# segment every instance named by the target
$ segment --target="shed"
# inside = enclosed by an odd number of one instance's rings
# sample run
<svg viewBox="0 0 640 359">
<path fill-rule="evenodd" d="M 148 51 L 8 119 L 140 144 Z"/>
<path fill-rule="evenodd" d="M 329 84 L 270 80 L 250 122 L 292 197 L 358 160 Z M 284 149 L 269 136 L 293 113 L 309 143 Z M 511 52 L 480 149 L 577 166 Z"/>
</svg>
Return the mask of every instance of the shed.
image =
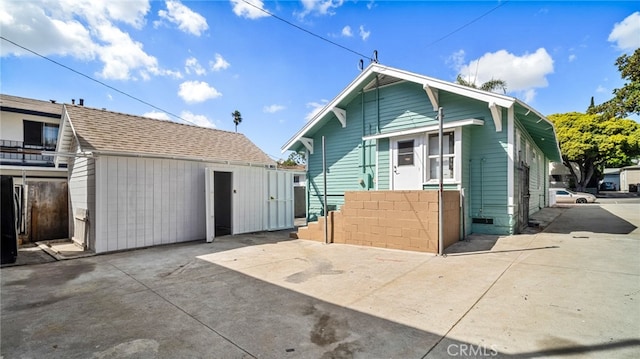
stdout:
<svg viewBox="0 0 640 359">
<path fill-rule="evenodd" d="M 61 129 L 56 151 L 56 165 L 67 163 L 71 211 L 70 232 L 74 241 L 97 253 L 203 239 L 211 242 L 216 236 L 293 227 L 292 190 L 292 176 L 275 170 L 275 162 L 246 137 L 242 134 L 188 125 L 73 105 L 64 105 Z"/>
<path fill-rule="evenodd" d="M 461 233 L 513 234 L 527 226 L 529 215 L 548 205 L 549 162 L 562 160 L 553 124 L 539 112 L 519 99 L 501 94 L 483 91 L 373 62 L 283 145 L 282 151 L 306 152 L 308 167 L 308 219 L 313 222 L 321 215 L 323 208 L 323 178 L 327 180 L 327 208 L 341 208 L 345 203 L 345 192 L 356 191 L 438 190 L 439 185 L 438 109 L 443 108 L 444 189 L 460 191 L 461 197 Z M 326 174 L 322 171 L 322 138 L 326 144 Z"/>
<path fill-rule="evenodd" d="M 620 168 L 620 190 L 626 192 L 640 192 L 640 165 L 634 165 Z"/>
</svg>

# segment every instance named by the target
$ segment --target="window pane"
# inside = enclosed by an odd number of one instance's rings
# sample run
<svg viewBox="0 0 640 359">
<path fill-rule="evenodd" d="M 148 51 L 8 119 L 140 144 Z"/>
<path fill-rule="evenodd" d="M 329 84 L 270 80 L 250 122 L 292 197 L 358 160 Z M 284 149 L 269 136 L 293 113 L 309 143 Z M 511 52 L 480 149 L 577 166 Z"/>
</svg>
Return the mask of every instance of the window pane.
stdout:
<svg viewBox="0 0 640 359">
<path fill-rule="evenodd" d="M 446 157 L 444 159 L 445 167 L 443 171 L 443 179 L 454 179 L 454 157 Z M 430 158 L 430 179 L 439 179 L 439 158 Z"/>
<path fill-rule="evenodd" d="M 414 139 L 409 141 L 401 141 L 397 142 L 397 165 L 400 166 L 410 165 L 414 165 Z"/>
<path fill-rule="evenodd" d="M 55 149 L 58 135 L 58 131 L 59 129 L 58 125 L 46 124 L 45 123 L 43 132 L 44 140 L 44 145 L 46 149 Z"/>
<path fill-rule="evenodd" d="M 454 154 L 454 147 L 455 141 L 453 132 L 447 132 L 443 134 L 443 154 Z M 429 134 L 429 155 L 439 155 L 439 149 L 438 151 L 439 145 L 438 134 Z"/>
<path fill-rule="evenodd" d="M 24 145 L 37 146 L 42 146 L 43 142 L 42 141 L 42 132 L 43 134 L 42 126 L 42 122 L 29 121 L 23 121 L 24 141 Z"/>
</svg>

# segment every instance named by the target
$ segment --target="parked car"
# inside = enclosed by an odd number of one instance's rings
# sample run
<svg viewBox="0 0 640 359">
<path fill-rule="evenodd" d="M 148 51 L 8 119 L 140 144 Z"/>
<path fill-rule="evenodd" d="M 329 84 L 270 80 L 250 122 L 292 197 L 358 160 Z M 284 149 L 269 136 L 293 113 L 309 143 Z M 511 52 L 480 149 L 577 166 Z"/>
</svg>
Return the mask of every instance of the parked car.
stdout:
<svg viewBox="0 0 640 359">
<path fill-rule="evenodd" d="M 614 182 L 603 182 L 600 186 L 600 190 L 603 191 L 616 191 L 616 186 Z"/>
<path fill-rule="evenodd" d="M 595 203 L 596 198 L 593 194 L 580 192 L 576 192 L 566 189 L 552 189 L 555 193 L 557 203 Z"/>
</svg>

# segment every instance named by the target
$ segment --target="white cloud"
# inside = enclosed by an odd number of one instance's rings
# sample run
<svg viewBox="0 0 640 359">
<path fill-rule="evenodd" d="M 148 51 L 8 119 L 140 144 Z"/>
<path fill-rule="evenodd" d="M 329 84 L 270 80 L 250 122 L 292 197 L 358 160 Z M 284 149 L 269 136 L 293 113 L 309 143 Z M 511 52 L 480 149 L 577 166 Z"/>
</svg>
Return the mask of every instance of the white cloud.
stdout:
<svg viewBox="0 0 640 359">
<path fill-rule="evenodd" d="M 170 121 L 171 119 L 169 115 L 164 112 L 156 111 L 153 111 L 145 113 L 141 116 L 159 120 L 163 120 Z"/>
<path fill-rule="evenodd" d="M 215 56 L 215 61 L 210 61 L 210 68 L 214 71 L 218 71 L 227 69 L 230 65 L 222 56 L 222 55 L 216 53 Z"/>
<path fill-rule="evenodd" d="M 609 92 L 606 88 L 601 85 L 600 85 L 596 88 L 596 92 L 599 93 L 605 93 Z"/>
<path fill-rule="evenodd" d="M 341 32 L 342 36 L 348 37 L 352 37 L 353 35 L 351 27 L 347 25 L 347 26 L 344 27 Z"/>
<path fill-rule="evenodd" d="M 635 12 L 630 15 L 621 22 L 615 24 L 608 38 L 608 42 L 614 42 L 619 49 L 624 51 L 629 50 L 634 50 L 640 47 L 640 12 Z"/>
<path fill-rule="evenodd" d="M 334 15 L 336 9 L 343 5 L 344 0 L 301 0 L 303 7 L 303 11 L 297 14 L 299 18 L 303 19 L 305 17 L 310 14 L 317 15 Z"/>
<path fill-rule="evenodd" d="M 71 0 L 48 1 L 44 0 L 31 0 L 26 2 L 22 1 L 4 1 L 0 13 L 0 24 L 3 36 L 45 56 L 55 55 L 68 56 L 85 61 L 98 60 L 103 63 L 103 68 L 97 72 L 99 76 L 108 79 L 128 80 L 141 78 L 147 80 L 151 75 L 181 77 L 179 72 L 162 69 L 155 57 L 146 53 L 141 43 L 134 40 L 130 34 L 117 27 L 115 23 L 125 23 L 137 29 L 143 28 L 150 5 L 148 0 L 111 1 Z M 0 56 L 32 56 L 31 53 L 4 42 L 0 48 Z"/>
<path fill-rule="evenodd" d="M 180 115 L 181 118 L 189 122 L 198 126 L 210 128 L 216 128 L 215 124 L 204 115 L 198 115 L 194 114 L 189 111 L 182 111 Z"/>
<path fill-rule="evenodd" d="M 311 108 L 311 110 L 305 117 L 306 122 L 308 122 L 320 112 L 328 102 L 328 100 L 324 99 L 323 99 L 318 102 L 311 102 L 306 104 L 306 108 Z"/>
<path fill-rule="evenodd" d="M 376 6 L 375 1 L 376 0 L 370 0 L 367 4 L 367 8 L 370 10 L 374 7 Z"/>
<path fill-rule="evenodd" d="M 208 25 L 206 19 L 201 15 L 193 11 L 184 5 L 180 1 L 174 0 L 168 0 L 166 3 L 167 10 L 161 10 L 157 13 L 160 17 L 172 23 L 176 24 L 181 31 L 197 36 L 199 36 L 208 29 Z"/>
<path fill-rule="evenodd" d="M 206 69 L 203 68 L 195 57 L 189 57 L 185 62 L 185 71 L 188 75 L 189 74 L 193 73 L 200 76 L 206 74 Z"/>
<path fill-rule="evenodd" d="M 369 31 L 365 31 L 364 26 L 362 25 L 360 25 L 359 30 L 359 34 L 363 41 L 366 41 L 370 35 L 372 33 Z"/>
<path fill-rule="evenodd" d="M 214 99 L 223 95 L 215 89 L 206 82 L 198 81 L 187 81 L 180 84 L 178 94 L 185 102 L 190 103 L 196 103 L 203 102 L 210 99 Z"/>
<path fill-rule="evenodd" d="M 465 58 L 465 50 L 461 49 L 455 52 L 446 59 L 446 64 L 455 70 L 458 71 L 464 66 Z"/>
<path fill-rule="evenodd" d="M 568 60 L 569 62 L 573 62 L 577 57 L 575 54 L 571 54 L 570 56 L 569 54 Z"/>
<path fill-rule="evenodd" d="M 548 86 L 548 82 L 546 76 L 554 72 L 553 60 L 544 48 L 540 48 L 533 53 L 526 53 L 522 56 L 518 56 L 510 53 L 505 50 L 500 50 L 493 53 L 487 53 L 478 59 L 474 60 L 460 68 L 459 72 L 463 78 L 468 81 L 474 81 L 477 85 L 493 79 L 499 79 L 507 82 L 507 90 L 511 92 L 515 92 L 520 96 L 526 97 L 530 102 L 535 94 L 534 89 Z"/>
<path fill-rule="evenodd" d="M 273 105 L 266 106 L 263 108 L 263 112 L 268 113 L 275 113 L 284 110 L 286 107 L 282 105 L 272 104 Z"/>
<path fill-rule="evenodd" d="M 264 8 L 264 4 L 262 0 L 246 0 L 251 4 L 248 4 L 242 0 L 230 0 L 233 7 L 233 11 L 237 16 L 242 17 L 249 19 L 256 19 L 269 16 L 270 15 L 260 9 L 267 10 Z"/>
</svg>

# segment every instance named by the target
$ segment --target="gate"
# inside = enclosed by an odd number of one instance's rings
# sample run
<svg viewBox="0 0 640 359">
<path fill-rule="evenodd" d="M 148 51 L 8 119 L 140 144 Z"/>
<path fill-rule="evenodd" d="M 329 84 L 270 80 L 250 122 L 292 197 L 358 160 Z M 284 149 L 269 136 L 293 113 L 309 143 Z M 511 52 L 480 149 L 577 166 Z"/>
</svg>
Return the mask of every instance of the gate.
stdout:
<svg viewBox="0 0 640 359">
<path fill-rule="evenodd" d="M 518 223 L 518 231 L 521 232 L 528 227 L 529 217 L 529 206 L 530 194 L 529 190 L 530 172 L 530 167 L 523 162 L 521 162 L 519 168 L 519 190 Z"/>
</svg>

